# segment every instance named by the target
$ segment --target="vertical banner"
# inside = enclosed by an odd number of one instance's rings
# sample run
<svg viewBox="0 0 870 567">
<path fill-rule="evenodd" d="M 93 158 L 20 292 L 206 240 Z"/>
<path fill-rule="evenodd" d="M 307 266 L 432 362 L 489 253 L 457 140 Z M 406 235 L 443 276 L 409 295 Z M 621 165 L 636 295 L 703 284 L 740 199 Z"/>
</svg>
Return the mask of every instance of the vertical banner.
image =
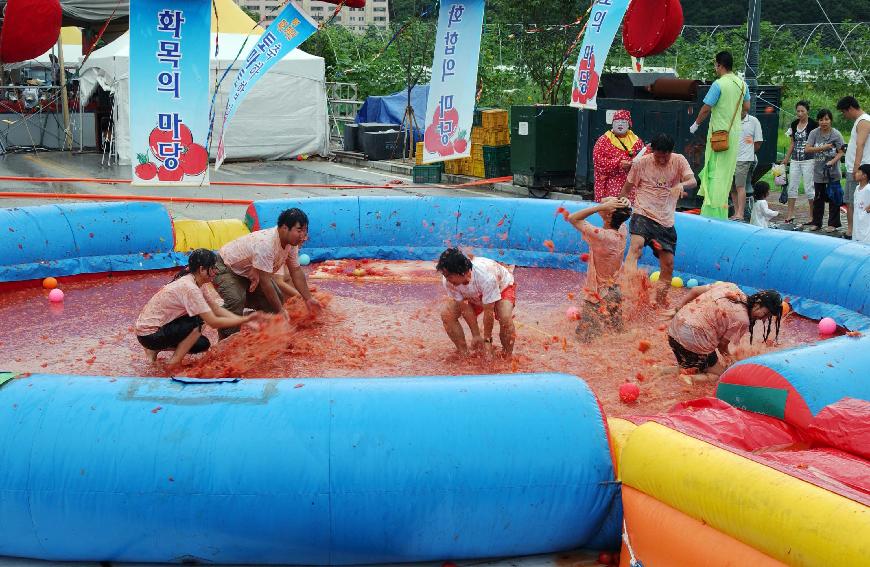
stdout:
<svg viewBox="0 0 870 567">
<path fill-rule="evenodd" d="M 290 0 L 287 5 L 256 42 L 243 61 L 239 61 L 239 69 L 229 93 L 221 127 L 216 158 L 215 169 L 217 170 L 226 158 L 224 139 L 227 126 L 243 99 L 261 77 L 265 75 L 271 67 L 317 31 L 317 24 L 298 6 L 294 0 Z M 280 104 L 281 100 L 274 103 Z"/>
<path fill-rule="evenodd" d="M 571 106 L 589 109 L 597 109 L 597 92 L 600 78 L 606 58 L 629 4 L 629 0 L 597 0 L 591 9 L 573 78 Z"/>
<path fill-rule="evenodd" d="M 425 122 L 423 163 L 467 157 L 471 154 L 470 134 L 473 121 L 480 46 L 484 14 L 484 0 L 442 0 L 440 9 Z"/>
<path fill-rule="evenodd" d="M 199 185 L 208 183 L 208 154 L 205 148 L 209 127 L 209 68 L 211 0 L 133 0 L 130 9 L 130 121 L 131 149 L 136 158 L 133 163 L 133 184 L 148 185 Z"/>
</svg>

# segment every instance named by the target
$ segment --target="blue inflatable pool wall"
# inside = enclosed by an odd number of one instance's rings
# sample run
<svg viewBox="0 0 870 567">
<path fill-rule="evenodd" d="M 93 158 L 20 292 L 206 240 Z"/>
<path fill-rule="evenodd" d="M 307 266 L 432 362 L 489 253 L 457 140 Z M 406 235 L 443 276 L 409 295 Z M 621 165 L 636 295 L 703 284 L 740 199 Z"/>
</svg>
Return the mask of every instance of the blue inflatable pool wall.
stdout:
<svg viewBox="0 0 870 567">
<path fill-rule="evenodd" d="M 602 414 L 596 399 L 583 381 L 567 375 L 534 375 L 369 379 L 253 380 L 196 384 L 157 379 L 35 375 L 14 380 L 0 390 L 0 524 L 0 554 L 56 560 L 166 562 L 341 564 L 419 561 L 531 554 L 582 547 L 598 536 L 606 516 L 619 501 Z M 621 526 L 611 524 L 607 544 L 617 544 Z"/>
<path fill-rule="evenodd" d="M 546 374 L 526 376 L 337 380 L 254 380 L 192 384 L 156 379 L 36 375 L 7 382 L 0 393 L 0 554 L 59 560 L 176 561 L 337 564 L 459 559 L 554 552 L 576 547 L 615 548 L 619 542 L 621 511 L 600 407 L 584 382 L 574 377 Z M 448 244 L 470 247 L 475 253 L 518 265 L 583 270 L 579 254 L 587 249 L 576 231 L 555 212 L 560 205 L 572 212 L 589 204 L 518 199 L 469 199 L 430 197 L 339 197 L 254 202 L 247 213 L 252 229 L 274 226 L 280 210 L 296 205 L 307 212 L 312 222 L 305 250 L 315 261 L 337 258 L 435 259 Z M 796 312 L 814 318 L 830 316 L 851 329 L 869 329 L 870 249 L 867 245 L 678 215 L 677 274 L 706 281 L 729 280 L 748 288 L 775 288 L 790 296 Z M 172 220 L 161 205 L 112 203 L 0 209 L 0 282 L 82 273 L 165 268 L 185 263 L 185 256 L 174 252 Z M 796 383 L 812 384 L 820 359 L 815 349 L 802 347 L 754 363 L 788 364 Z M 870 362 L 865 356 L 853 358 L 862 369 Z M 648 250 L 642 261 L 656 264 Z"/>
</svg>

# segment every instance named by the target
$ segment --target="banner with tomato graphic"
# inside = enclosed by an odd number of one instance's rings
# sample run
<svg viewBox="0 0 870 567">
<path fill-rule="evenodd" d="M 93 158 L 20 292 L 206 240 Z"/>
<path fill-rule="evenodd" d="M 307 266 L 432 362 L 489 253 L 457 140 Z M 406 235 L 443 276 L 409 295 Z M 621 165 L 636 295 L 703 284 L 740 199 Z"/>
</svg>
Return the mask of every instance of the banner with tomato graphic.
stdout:
<svg viewBox="0 0 870 567">
<path fill-rule="evenodd" d="M 130 7 L 130 124 L 132 150 L 135 154 L 132 182 L 139 185 L 208 185 L 208 154 L 206 148 L 209 126 L 209 68 L 211 0 L 135 0 Z"/>
<path fill-rule="evenodd" d="M 479 55 L 484 14 L 484 0 L 442 0 L 440 8 L 425 124 L 423 164 L 467 157 L 472 153 L 470 140 L 474 114 Z"/>
<path fill-rule="evenodd" d="M 630 0 L 596 0 L 590 11 L 573 79 L 571 101 L 571 106 L 588 109 L 597 109 L 597 92 L 605 61 L 626 11 Z"/>
</svg>

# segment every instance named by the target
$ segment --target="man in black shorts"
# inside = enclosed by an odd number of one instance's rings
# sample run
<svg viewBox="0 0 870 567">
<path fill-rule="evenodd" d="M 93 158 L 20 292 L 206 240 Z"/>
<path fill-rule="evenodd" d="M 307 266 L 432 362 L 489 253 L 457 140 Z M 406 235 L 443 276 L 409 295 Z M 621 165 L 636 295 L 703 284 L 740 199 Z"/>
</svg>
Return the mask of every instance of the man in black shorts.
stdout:
<svg viewBox="0 0 870 567">
<path fill-rule="evenodd" d="M 698 184 L 685 156 L 673 153 L 675 143 L 667 134 L 659 134 L 650 142 L 652 151 L 635 160 L 620 197 L 626 197 L 636 190 L 633 215 L 629 224 L 630 240 L 629 251 L 624 264 L 625 271 L 631 273 L 637 270 L 637 263 L 645 246 L 650 246 L 655 256 L 659 259 L 660 273 L 656 298 L 660 305 L 667 304 L 667 293 L 671 285 L 677 240 L 674 219 L 677 202 L 681 196 L 685 196 L 685 190 L 693 188 Z"/>
</svg>

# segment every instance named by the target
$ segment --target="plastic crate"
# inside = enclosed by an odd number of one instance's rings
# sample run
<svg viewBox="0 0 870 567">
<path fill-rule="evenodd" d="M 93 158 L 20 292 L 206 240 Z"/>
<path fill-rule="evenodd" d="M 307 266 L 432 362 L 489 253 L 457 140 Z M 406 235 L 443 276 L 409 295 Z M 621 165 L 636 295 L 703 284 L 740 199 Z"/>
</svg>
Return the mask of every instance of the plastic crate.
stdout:
<svg viewBox="0 0 870 567">
<path fill-rule="evenodd" d="M 485 135 L 485 131 L 479 127 L 473 127 L 472 129 L 471 140 L 472 144 L 483 144 L 484 139 Z"/>
<path fill-rule="evenodd" d="M 510 145 L 503 145 L 491 146 L 483 145 L 483 156 L 485 162 L 493 162 L 510 161 L 511 155 L 511 149 Z"/>
<path fill-rule="evenodd" d="M 489 130 L 485 129 L 482 144 L 488 146 L 498 146 L 510 144 L 510 133 L 508 129 Z"/>
<path fill-rule="evenodd" d="M 441 183 L 442 166 L 438 164 L 435 165 L 418 165 L 413 168 L 413 183 Z"/>
<path fill-rule="evenodd" d="M 474 177 L 483 178 L 486 172 L 484 163 L 482 162 L 474 162 L 471 168 L 470 176 Z"/>
<path fill-rule="evenodd" d="M 502 109 L 492 109 L 490 110 L 486 110 L 481 113 L 481 125 L 486 129 L 491 129 L 495 130 L 500 129 L 509 129 L 509 116 L 507 111 Z"/>
<path fill-rule="evenodd" d="M 484 162 L 485 178 L 488 179 L 510 176 L 511 174 L 510 162 Z"/>
<path fill-rule="evenodd" d="M 415 155 L 415 159 L 416 165 L 422 165 L 422 161 L 424 152 L 424 142 L 419 142 L 416 144 Z"/>
<path fill-rule="evenodd" d="M 488 107 L 481 107 L 475 109 L 473 116 L 473 126 L 477 127 L 482 126 L 482 116 L 483 112 L 489 110 L 493 110 Z"/>
</svg>

